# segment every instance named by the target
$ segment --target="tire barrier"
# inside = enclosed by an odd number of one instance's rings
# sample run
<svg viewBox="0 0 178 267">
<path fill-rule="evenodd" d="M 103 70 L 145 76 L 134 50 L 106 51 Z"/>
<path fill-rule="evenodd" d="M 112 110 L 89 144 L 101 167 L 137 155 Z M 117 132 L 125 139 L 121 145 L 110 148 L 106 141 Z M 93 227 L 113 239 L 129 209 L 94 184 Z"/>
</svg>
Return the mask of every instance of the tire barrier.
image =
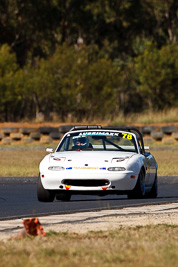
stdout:
<svg viewBox="0 0 178 267">
<path fill-rule="evenodd" d="M 174 132 L 176 131 L 176 127 L 174 126 L 163 126 L 165 127 L 161 127 L 163 128 L 161 129 L 164 134 L 166 134 L 170 135 Z"/>
<path fill-rule="evenodd" d="M 59 125 L 59 127 L 50 127 L 46 126 L 42 127 L 4 127 L 0 128 L 0 145 L 9 145 L 14 143 L 18 143 L 27 144 L 35 142 L 36 143 L 43 144 L 58 143 L 61 139 L 64 134 L 71 129 L 75 125 Z M 142 132 L 144 141 L 146 145 L 152 144 L 154 142 L 166 144 L 171 144 L 178 143 L 178 125 L 174 125 L 156 126 L 141 126 L 133 125 L 137 128 Z"/>
<path fill-rule="evenodd" d="M 58 131 L 58 128 L 50 127 L 40 127 L 39 130 L 40 133 L 43 134 L 47 134 L 54 133 Z"/>
<path fill-rule="evenodd" d="M 25 128 L 19 128 L 19 132 L 23 134 L 23 135 L 27 135 L 27 136 L 31 133 L 36 132 L 36 128 L 31 128 L 25 127 L 27 128 L 23 127 Z"/>
<path fill-rule="evenodd" d="M 154 142 L 166 144 L 164 145 L 170 145 L 176 143 L 178 143 L 178 126 L 171 125 L 169 126 L 161 126 L 163 127 L 155 126 L 141 127 L 142 135 L 143 133 L 143 138 L 145 143 L 150 144 Z M 146 131 L 145 129 L 146 127 Z"/>
<path fill-rule="evenodd" d="M 151 136 L 154 140 L 159 141 L 161 141 L 163 138 L 164 137 L 164 133 L 160 131 L 153 131 L 152 133 L 151 131 Z"/>
<path fill-rule="evenodd" d="M 59 127 L 59 132 L 63 134 L 64 134 L 70 130 L 73 126 L 74 125 L 63 125 Z"/>
<path fill-rule="evenodd" d="M 141 127 L 140 129 L 143 135 L 144 134 L 150 135 L 152 131 L 153 131 L 157 128 L 154 126 L 143 126 L 145 127 Z"/>
</svg>

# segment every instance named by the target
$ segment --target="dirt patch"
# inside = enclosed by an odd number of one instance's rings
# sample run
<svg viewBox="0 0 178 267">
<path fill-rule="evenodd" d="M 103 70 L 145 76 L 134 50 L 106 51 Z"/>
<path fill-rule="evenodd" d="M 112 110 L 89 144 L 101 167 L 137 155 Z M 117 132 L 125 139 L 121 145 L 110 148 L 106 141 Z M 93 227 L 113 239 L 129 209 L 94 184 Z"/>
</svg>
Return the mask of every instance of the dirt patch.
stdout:
<svg viewBox="0 0 178 267">
<path fill-rule="evenodd" d="M 110 210 L 94 212 L 78 213 L 71 215 L 57 215 L 51 225 L 51 218 L 47 217 L 45 218 L 43 217 L 39 220 L 44 224 L 47 231 L 52 230 L 57 231 L 68 232 L 85 233 L 89 231 L 98 231 L 118 229 L 120 227 L 130 227 L 150 225 L 161 224 L 172 224 L 178 225 L 178 203 L 172 203 L 174 204 L 158 205 L 154 205 L 139 207 L 124 208 L 119 210 Z M 50 223 L 46 224 L 47 220 Z"/>
<path fill-rule="evenodd" d="M 102 231 L 118 229 L 121 227 L 132 227 L 150 225 L 163 224 L 178 225 L 178 203 L 173 203 L 169 204 L 157 205 L 152 205 L 139 207 L 135 207 L 125 208 L 117 210 L 106 210 L 91 212 L 86 212 L 70 214 L 61 215 L 57 215 L 38 217 L 45 231 L 46 232 L 50 231 L 63 232 L 82 233 L 86 233 L 89 231 Z M 15 219 L 17 220 L 0 221 L 0 240 L 8 240 L 8 238 L 16 236 L 19 232 L 23 230 L 22 219 Z"/>
</svg>

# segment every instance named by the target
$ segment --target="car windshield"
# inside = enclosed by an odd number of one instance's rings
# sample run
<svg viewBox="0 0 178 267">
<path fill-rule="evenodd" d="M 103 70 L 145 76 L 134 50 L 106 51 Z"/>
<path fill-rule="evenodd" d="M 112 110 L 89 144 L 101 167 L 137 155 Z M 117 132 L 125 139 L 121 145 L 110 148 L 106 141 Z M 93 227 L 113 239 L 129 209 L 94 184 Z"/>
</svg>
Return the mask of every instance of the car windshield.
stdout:
<svg viewBox="0 0 178 267">
<path fill-rule="evenodd" d="M 131 133 L 126 132 L 94 131 L 85 131 L 80 132 L 70 133 L 65 136 L 63 140 L 57 148 L 56 152 L 67 151 L 83 150 L 100 151 L 122 151 L 137 152 L 137 149 L 134 135 Z"/>
</svg>

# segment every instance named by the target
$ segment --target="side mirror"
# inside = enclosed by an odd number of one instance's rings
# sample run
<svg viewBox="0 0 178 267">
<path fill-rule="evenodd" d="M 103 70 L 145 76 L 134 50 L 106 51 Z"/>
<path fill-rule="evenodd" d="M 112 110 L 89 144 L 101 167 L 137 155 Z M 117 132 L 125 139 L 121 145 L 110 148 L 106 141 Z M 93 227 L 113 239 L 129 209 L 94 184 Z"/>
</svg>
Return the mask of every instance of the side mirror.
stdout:
<svg viewBox="0 0 178 267">
<path fill-rule="evenodd" d="M 148 151 L 149 153 L 150 147 L 148 146 L 144 146 L 144 149 Z"/>
<path fill-rule="evenodd" d="M 53 153 L 53 149 L 52 148 L 48 148 L 47 147 L 46 152 L 51 153 Z"/>
</svg>

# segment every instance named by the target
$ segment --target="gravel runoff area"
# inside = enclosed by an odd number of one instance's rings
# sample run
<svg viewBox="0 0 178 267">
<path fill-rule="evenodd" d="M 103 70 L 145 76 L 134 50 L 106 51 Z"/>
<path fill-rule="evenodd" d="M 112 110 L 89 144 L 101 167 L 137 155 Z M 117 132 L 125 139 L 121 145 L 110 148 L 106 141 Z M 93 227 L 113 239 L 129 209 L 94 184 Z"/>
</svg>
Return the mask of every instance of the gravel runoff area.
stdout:
<svg viewBox="0 0 178 267">
<path fill-rule="evenodd" d="M 39 220 L 42 225 L 45 232 L 53 231 L 60 232 L 86 233 L 89 231 L 97 231 L 112 230 L 117 229 L 121 227 L 130 227 L 150 225 L 161 224 L 165 224 L 178 225 L 178 202 L 166 204 L 131 207 L 120 209 L 98 211 L 77 213 L 61 215 L 57 215 L 38 217 Z M 0 240 L 6 241 L 10 238 L 16 238 L 24 228 L 22 222 L 23 219 L 16 219 L 12 220 L 0 221 Z"/>
</svg>

